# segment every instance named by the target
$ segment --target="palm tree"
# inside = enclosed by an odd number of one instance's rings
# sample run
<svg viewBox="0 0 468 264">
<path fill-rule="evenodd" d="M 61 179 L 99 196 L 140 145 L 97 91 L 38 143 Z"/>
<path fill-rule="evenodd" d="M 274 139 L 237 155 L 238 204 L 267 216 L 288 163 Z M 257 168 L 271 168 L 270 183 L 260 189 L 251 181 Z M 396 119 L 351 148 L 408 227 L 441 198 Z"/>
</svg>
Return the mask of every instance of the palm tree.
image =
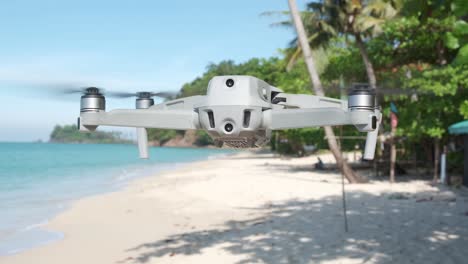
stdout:
<svg viewBox="0 0 468 264">
<path fill-rule="evenodd" d="M 290 11 L 296 30 L 298 39 L 311 80 L 315 94 L 319 96 L 324 96 L 323 88 L 316 68 L 315 63 L 304 26 L 301 19 L 295 0 L 288 0 Z M 352 183 L 361 183 L 366 181 L 355 173 L 343 158 L 335 137 L 333 130 L 330 126 L 324 127 L 328 142 L 329 147 L 336 160 L 338 166 L 345 177 Z"/>
<path fill-rule="evenodd" d="M 360 53 L 365 66 L 370 88 L 377 89 L 377 82 L 373 65 L 370 59 L 366 48 L 365 41 L 367 37 L 375 36 L 381 32 L 381 25 L 387 20 L 396 16 L 401 5 L 400 0 L 372 0 L 368 1 L 360 0 L 323 0 L 320 2 L 312 2 L 307 5 L 307 12 L 303 12 L 303 17 L 306 31 L 313 35 L 308 38 L 310 45 L 314 48 L 328 46 L 333 38 L 339 36 L 343 36 L 347 39 L 353 39 Z M 301 48 L 294 39 L 295 52 L 290 57 L 289 67 L 293 64 L 297 58 Z M 281 22 L 280 25 L 291 25 L 287 22 Z"/>
</svg>

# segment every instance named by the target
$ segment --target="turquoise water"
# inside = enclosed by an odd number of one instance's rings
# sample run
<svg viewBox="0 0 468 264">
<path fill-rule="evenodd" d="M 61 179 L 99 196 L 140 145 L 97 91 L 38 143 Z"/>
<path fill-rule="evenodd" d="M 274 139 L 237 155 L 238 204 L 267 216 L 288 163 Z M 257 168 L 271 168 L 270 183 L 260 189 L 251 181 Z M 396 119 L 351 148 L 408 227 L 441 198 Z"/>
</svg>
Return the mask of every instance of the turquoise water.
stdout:
<svg viewBox="0 0 468 264">
<path fill-rule="evenodd" d="M 23 250 L 63 238 L 61 234 L 44 230 L 40 227 L 46 223 L 48 219 L 67 207 L 74 200 L 81 197 L 114 190 L 120 188 L 131 179 L 154 174 L 161 170 L 170 169 L 178 165 L 189 162 L 206 159 L 218 155 L 230 154 L 234 151 L 228 150 L 208 149 L 168 148 L 159 147 L 150 149 L 150 160 L 139 160 L 136 146 L 128 145 L 58 144 L 24 143 L 0 143 L 0 255 L 13 254 Z"/>
</svg>

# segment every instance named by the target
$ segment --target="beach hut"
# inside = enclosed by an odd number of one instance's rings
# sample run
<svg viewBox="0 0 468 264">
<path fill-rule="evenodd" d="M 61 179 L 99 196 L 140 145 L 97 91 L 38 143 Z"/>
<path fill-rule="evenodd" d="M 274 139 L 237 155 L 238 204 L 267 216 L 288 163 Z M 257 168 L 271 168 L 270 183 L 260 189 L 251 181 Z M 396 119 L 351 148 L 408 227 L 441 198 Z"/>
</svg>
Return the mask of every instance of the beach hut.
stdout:
<svg viewBox="0 0 468 264">
<path fill-rule="evenodd" d="M 454 124 L 449 127 L 449 133 L 453 135 L 461 135 L 463 136 L 464 144 L 464 168 L 463 181 L 463 185 L 467 186 L 468 188 L 468 120 L 466 120 Z"/>
</svg>

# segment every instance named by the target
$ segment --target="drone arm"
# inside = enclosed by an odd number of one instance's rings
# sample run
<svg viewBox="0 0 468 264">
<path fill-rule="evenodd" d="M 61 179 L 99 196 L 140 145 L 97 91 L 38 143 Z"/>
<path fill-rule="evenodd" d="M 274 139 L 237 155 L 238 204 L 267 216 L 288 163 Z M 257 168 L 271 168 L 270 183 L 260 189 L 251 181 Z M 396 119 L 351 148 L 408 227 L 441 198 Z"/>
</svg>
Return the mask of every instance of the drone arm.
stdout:
<svg viewBox="0 0 468 264">
<path fill-rule="evenodd" d="M 274 100 L 278 103 L 277 104 L 286 108 L 301 108 L 305 109 L 316 108 L 338 108 L 346 110 L 348 106 L 347 101 L 342 100 L 328 97 L 321 96 L 298 94 L 294 94 L 280 93 L 275 96 Z"/>
<path fill-rule="evenodd" d="M 367 135 L 364 155 L 364 159 L 372 160 L 374 157 L 378 133 L 378 129 L 381 119 L 381 114 L 380 110 L 376 109 L 373 111 L 349 111 L 340 107 L 327 107 L 321 108 L 315 107 L 313 108 L 307 108 L 303 109 L 299 108 L 285 109 L 275 109 L 264 111 L 264 126 L 273 130 L 310 127 L 345 125 L 354 125 L 360 132 L 368 132 Z"/>
<path fill-rule="evenodd" d="M 337 108 L 311 108 L 307 109 L 275 109 L 264 111 L 266 124 L 269 128 L 273 130 L 297 128 L 345 125 L 356 125 L 360 131 L 369 131 L 373 130 L 372 125 L 372 118 L 376 115 L 371 111 L 358 111 L 352 112 Z"/>
<path fill-rule="evenodd" d="M 165 102 L 152 106 L 151 109 L 164 110 L 192 110 L 196 108 L 200 105 L 203 105 L 206 101 L 206 96 L 202 96 L 198 95 L 196 96 L 192 96 L 181 98 L 176 99 Z"/>
<path fill-rule="evenodd" d="M 156 110 L 150 109 L 118 110 L 113 110 L 109 112 L 99 111 L 101 112 L 82 112 L 80 118 L 80 130 L 93 130 L 98 126 L 115 126 L 128 127 L 151 128 L 174 129 L 182 130 L 193 129 L 197 129 L 199 125 L 198 116 L 197 112 L 186 110 Z"/>
</svg>

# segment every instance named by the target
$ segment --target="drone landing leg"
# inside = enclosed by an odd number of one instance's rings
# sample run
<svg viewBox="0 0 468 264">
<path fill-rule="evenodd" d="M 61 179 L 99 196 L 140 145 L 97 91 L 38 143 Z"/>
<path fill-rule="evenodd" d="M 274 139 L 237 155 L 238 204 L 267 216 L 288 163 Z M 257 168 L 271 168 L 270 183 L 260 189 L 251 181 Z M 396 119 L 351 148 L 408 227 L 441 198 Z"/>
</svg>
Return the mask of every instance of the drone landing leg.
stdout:
<svg viewBox="0 0 468 264">
<path fill-rule="evenodd" d="M 147 132 L 146 128 L 136 128 L 137 132 L 137 138 L 139 151 L 139 155 L 141 159 L 148 159 L 149 155 L 148 154 L 148 139 Z"/>
<path fill-rule="evenodd" d="M 371 160 L 374 159 L 375 152 L 377 140 L 378 133 L 378 129 L 374 129 L 376 130 L 367 133 L 366 141 L 365 146 L 363 159 L 367 160 Z"/>
<path fill-rule="evenodd" d="M 376 127 L 373 131 L 367 132 L 367 134 L 365 146 L 363 159 L 368 160 L 373 160 L 375 155 L 375 151 L 376 147 L 378 134 L 381 120 L 382 116 L 379 110 L 376 111 L 378 111 L 377 118 Z"/>
</svg>

